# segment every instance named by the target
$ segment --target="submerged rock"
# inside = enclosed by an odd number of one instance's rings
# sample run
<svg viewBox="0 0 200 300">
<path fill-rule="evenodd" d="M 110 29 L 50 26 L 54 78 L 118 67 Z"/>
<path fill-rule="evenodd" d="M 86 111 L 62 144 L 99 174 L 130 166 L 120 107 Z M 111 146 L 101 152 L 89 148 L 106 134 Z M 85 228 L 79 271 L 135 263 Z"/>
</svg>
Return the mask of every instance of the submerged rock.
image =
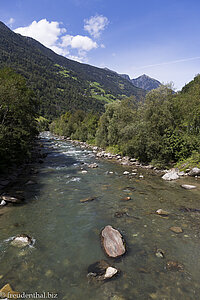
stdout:
<svg viewBox="0 0 200 300">
<path fill-rule="evenodd" d="M 88 167 L 89 168 L 97 168 L 98 166 L 98 164 L 96 163 L 91 163 L 93 164 L 89 164 Z"/>
<path fill-rule="evenodd" d="M 166 173 L 166 174 L 162 176 L 162 179 L 169 181 L 179 179 L 179 175 L 178 174 L 175 170 L 171 170 L 171 171 Z"/>
<path fill-rule="evenodd" d="M 192 169 L 188 174 L 190 176 L 196 176 L 200 175 L 200 169 L 196 167 Z"/>
<path fill-rule="evenodd" d="M 19 235 L 13 238 L 12 242 L 11 240 L 11 245 L 17 247 L 22 248 L 27 246 L 33 244 L 33 239 L 27 235 L 26 234 L 22 234 L 20 235 Z"/>
<path fill-rule="evenodd" d="M 131 197 L 127 196 L 129 197 L 125 197 L 120 200 L 122 201 L 127 201 L 131 200 Z"/>
<path fill-rule="evenodd" d="M 172 261 L 168 261 L 166 265 L 166 269 L 170 271 L 183 271 L 184 269 L 183 265 L 178 262 Z"/>
<path fill-rule="evenodd" d="M 81 173 L 83 174 L 85 174 L 89 171 L 85 170 L 82 170 Z"/>
<path fill-rule="evenodd" d="M 124 216 L 128 216 L 127 212 L 121 211 L 117 211 L 119 212 L 115 212 L 114 217 L 119 218 L 123 217 Z"/>
<path fill-rule="evenodd" d="M 123 175 L 127 175 L 131 172 L 128 171 L 125 171 L 124 170 Z"/>
<path fill-rule="evenodd" d="M 168 216 L 169 214 L 170 213 L 166 211 L 161 209 L 158 209 L 156 212 L 156 214 L 163 216 Z"/>
<path fill-rule="evenodd" d="M 32 185 L 37 183 L 31 180 L 30 180 L 25 184 L 28 185 Z"/>
<path fill-rule="evenodd" d="M 181 186 L 181 187 L 188 190 L 194 189 L 197 187 L 193 185 L 188 185 L 184 184 L 182 185 Z"/>
<path fill-rule="evenodd" d="M 90 202 L 98 198 L 96 197 L 90 197 L 86 198 L 80 200 L 81 203 Z"/>
<path fill-rule="evenodd" d="M 126 251 L 124 243 L 123 238 L 119 231 L 115 229 L 112 226 L 108 225 L 101 231 L 102 242 L 103 246 L 106 253 L 109 257 L 113 257 L 114 258 L 122 256 Z"/>
<path fill-rule="evenodd" d="M 178 227 L 174 226 L 169 229 L 175 233 L 182 233 L 183 231 L 181 227 Z"/>
<path fill-rule="evenodd" d="M 155 253 L 156 257 L 160 258 L 164 258 L 165 257 L 164 252 L 162 249 L 157 249 Z"/>
<path fill-rule="evenodd" d="M 88 267 L 88 272 L 87 277 L 96 279 L 97 280 L 103 280 L 110 279 L 114 276 L 119 272 L 116 268 L 112 267 L 108 262 L 104 260 L 101 260 L 93 264 Z"/>
</svg>

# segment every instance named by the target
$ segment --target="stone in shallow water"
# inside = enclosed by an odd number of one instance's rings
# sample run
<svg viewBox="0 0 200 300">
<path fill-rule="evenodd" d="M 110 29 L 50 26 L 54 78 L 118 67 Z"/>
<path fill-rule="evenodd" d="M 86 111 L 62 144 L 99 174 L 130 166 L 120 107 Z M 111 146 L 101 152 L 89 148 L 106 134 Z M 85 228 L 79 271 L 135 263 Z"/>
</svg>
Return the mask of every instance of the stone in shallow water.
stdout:
<svg viewBox="0 0 200 300">
<path fill-rule="evenodd" d="M 170 228 L 170 230 L 176 233 L 182 233 L 183 231 L 181 227 L 178 227 L 174 226 Z"/>
<path fill-rule="evenodd" d="M 131 172 L 127 171 L 124 171 L 123 174 L 125 175 L 127 175 Z"/>
<path fill-rule="evenodd" d="M 118 270 L 117 269 L 112 267 L 108 267 L 106 270 L 106 272 L 104 276 L 105 279 L 110 279 L 111 278 L 118 273 Z"/>
<path fill-rule="evenodd" d="M 22 202 L 22 199 L 17 198 L 12 196 L 6 195 L 2 195 L 1 198 L 3 200 L 10 203 L 17 203 L 17 204 Z"/>
<path fill-rule="evenodd" d="M 131 200 L 131 197 L 127 196 L 129 197 L 125 197 L 120 200 L 124 201 L 127 201 Z"/>
<path fill-rule="evenodd" d="M 107 261 L 103 260 L 101 260 L 93 264 L 91 264 L 88 268 L 88 272 L 87 277 L 89 278 L 93 278 L 97 280 L 103 280 L 110 279 L 118 273 L 118 270 L 110 265 Z"/>
<path fill-rule="evenodd" d="M 33 242 L 32 238 L 25 234 L 21 234 L 23 235 L 19 235 L 14 238 L 11 242 L 11 245 L 17 247 L 22 248 L 32 244 Z"/>
<path fill-rule="evenodd" d="M 178 173 L 174 170 L 173 170 L 169 172 L 167 172 L 164 176 L 163 174 L 162 179 L 169 181 L 179 179 L 179 177 Z"/>
<path fill-rule="evenodd" d="M 89 168 L 97 168 L 98 166 L 98 164 L 96 163 L 91 163 L 93 164 L 89 164 L 88 167 Z"/>
<path fill-rule="evenodd" d="M 164 258 L 165 257 L 164 252 L 162 249 L 157 249 L 155 253 L 156 257 L 160 258 Z"/>
<path fill-rule="evenodd" d="M 183 184 L 185 185 L 181 185 L 181 187 L 188 190 L 194 189 L 197 187 L 193 185 L 189 185 Z"/>
<path fill-rule="evenodd" d="M 184 269 L 183 265 L 178 262 L 172 261 L 168 261 L 166 265 L 167 270 L 172 271 L 183 271 Z"/>
<path fill-rule="evenodd" d="M 114 258 L 122 256 L 126 251 L 122 236 L 119 231 L 113 228 L 112 226 L 108 225 L 102 230 L 101 234 L 103 246 L 106 253 L 109 257 L 113 257 Z"/>
<path fill-rule="evenodd" d="M 169 214 L 170 213 L 166 211 L 161 209 L 158 209 L 156 212 L 156 214 L 163 216 L 168 216 Z"/>
<path fill-rule="evenodd" d="M 87 198 L 81 199 L 80 201 L 81 203 L 90 202 L 96 199 L 98 197 L 89 197 Z"/>
</svg>

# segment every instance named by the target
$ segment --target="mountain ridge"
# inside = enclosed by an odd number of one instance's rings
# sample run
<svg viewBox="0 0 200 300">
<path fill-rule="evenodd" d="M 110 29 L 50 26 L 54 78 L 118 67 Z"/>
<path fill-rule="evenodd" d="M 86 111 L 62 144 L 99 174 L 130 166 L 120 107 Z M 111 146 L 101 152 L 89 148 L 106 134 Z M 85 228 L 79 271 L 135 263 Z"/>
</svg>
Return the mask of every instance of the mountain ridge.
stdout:
<svg viewBox="0 0 200 300">
<path fill-rule="evenodd" d="M 65 111 L 70 110 L 82 109 L 86 111 L 93 110 L 100 112 L 104 110 L 104 105 L 126 96 L 128 97 L 134 95 L 138 101 L 143 100 L 146 92 L 142 89 L 135 87 L 129 82 L 118 75 L 109 71 L 86 64 L 79 63 L 57 54 L 32 38 L 23 36 L 15 33 L 0 21 L 0 67 L 11 67 L 26 78 L 29 86 L 34 90 L 40 102 L 40 114 L 46 117 L 55 118 Z"/>
</svg>

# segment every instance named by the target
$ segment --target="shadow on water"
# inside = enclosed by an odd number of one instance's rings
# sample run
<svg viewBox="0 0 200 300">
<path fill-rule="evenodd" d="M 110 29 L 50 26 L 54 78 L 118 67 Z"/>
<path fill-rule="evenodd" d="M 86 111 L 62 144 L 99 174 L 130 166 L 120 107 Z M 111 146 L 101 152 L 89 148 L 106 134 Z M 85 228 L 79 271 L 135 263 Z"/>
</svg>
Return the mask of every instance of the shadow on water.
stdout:
<svg viewBox="0 0 200 300">
<path fill-rule="evenodd" d="M 193 211 L 180 211 L 181 207 L 199 208 L 199 188 L 195 191 L 186 191 L 180 188 L 182 181 L 171 183 L 166 183 L 158 176 L 153 176 L 150 172 L 138 170 L 138 174 L 143 174 L 144 178 L 130 178 L 122 174 L 127 168 L 106 161 L 98 160 L 99 167 L 95 169 L 88 169 L 87 164 L 96 161 L 93 152 L 75 147 L 68 142 L 59 140 L 48 135 L 44 135 L 41 140 L 45 150 L 48 154 L 43 163 L 33 166 L 36 172 L 29 178 L 37 183 L 25 186 L 26 205 L 6 208 L 0 219 L 0 282 L 2 286 L 9 282 L 15 290 L 24 291 L 28 293 L 48 291 L 52 293 L 58 293 L 58 299 L 76 300 L 89 299 L 101 300 L 174 299 L 197 299 L 200 291 L 198 279 L 200 275 L 199 248 L 199 231 L 200 219 L 199 214 Z M 128 251 L 121 259 L 115 260 L 106 257 L 102 248 L 99 235 L 104 226 L 108 224 L 119 230 L 124 237 Z M 88 281 L 87 276 L 88 266 L 101 259 L 105 259 L 122 271 L 119 277 L 112 281 L 93 283 Z M 8 239 L 20 233 L 25 233 L 36 239 L 35 247 L 22 249 L 11 246 Z M 167 269 L 167 261 L 176 261 L 184 266 L 183 270 L 177 270 L 171 271 Z M 160 208 L 169 211 L 169 216 L 165 218 L 156 215 L 155 211 Z M 184 231 L 177 235 L 169 229 L 173 226 L 180 226 Z M 156 249 L 162 249 L 165 258 L 159 258 L 155 255 Z M 81 200 L 88 197 L 97 198 L 93 201 L 81 203 Z M 125 197 L 131 197 L 131 201 L 121 201 Z M 82 168 L 89 171 L 83 175 Z M 184 179 L 188 181 L 193 179 Z"/>
</svg>

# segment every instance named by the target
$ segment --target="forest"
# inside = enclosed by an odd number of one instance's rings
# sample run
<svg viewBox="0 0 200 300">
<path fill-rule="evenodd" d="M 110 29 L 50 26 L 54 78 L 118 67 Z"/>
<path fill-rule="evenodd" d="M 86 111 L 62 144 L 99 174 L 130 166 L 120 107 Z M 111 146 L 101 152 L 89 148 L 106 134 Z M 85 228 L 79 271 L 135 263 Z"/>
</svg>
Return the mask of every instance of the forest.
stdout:
<svg viewBox="0 0 200 300">
<path fill-rule="evenodd" d="M 36 119 L 38 108 L 38 104 L 35 96 L 32 90 L 27 87 L 25 79 L 21 75 L 17 74 L 12 70 L 8 68 L 0 69 L 0 172 L 5 171 L 8 166 L 17 165 L 30 158 L 31 152 L 35 138 L 38 134 L 37 123 Z"/>
<path fill-rule="evenodd" d="M 163 85 L 147 94 L 144 102 L 137 102 L 134 97 L 127 97 L 121 101 L 116 101 L 106 105 L 105 112 L 101 115 L 93 113 L 86 113 L 80 110 L 73 113 L 67 112 L 57 119 L 52 122 L 49 129 L 54 133 L 82 141 L 86 141 L 91 144 L 107 149 L 112 152 L 136 158 L 140 161 L 146 163 L 150 163 L 160 168 L 175 164 L 181 163 L 188 159 L 197 165 L 200 161 L 200 75 L 197 75 L 192 81 L 183 88 L 181 92 L 175 93 L 170 86 Z"/>
</svg>

